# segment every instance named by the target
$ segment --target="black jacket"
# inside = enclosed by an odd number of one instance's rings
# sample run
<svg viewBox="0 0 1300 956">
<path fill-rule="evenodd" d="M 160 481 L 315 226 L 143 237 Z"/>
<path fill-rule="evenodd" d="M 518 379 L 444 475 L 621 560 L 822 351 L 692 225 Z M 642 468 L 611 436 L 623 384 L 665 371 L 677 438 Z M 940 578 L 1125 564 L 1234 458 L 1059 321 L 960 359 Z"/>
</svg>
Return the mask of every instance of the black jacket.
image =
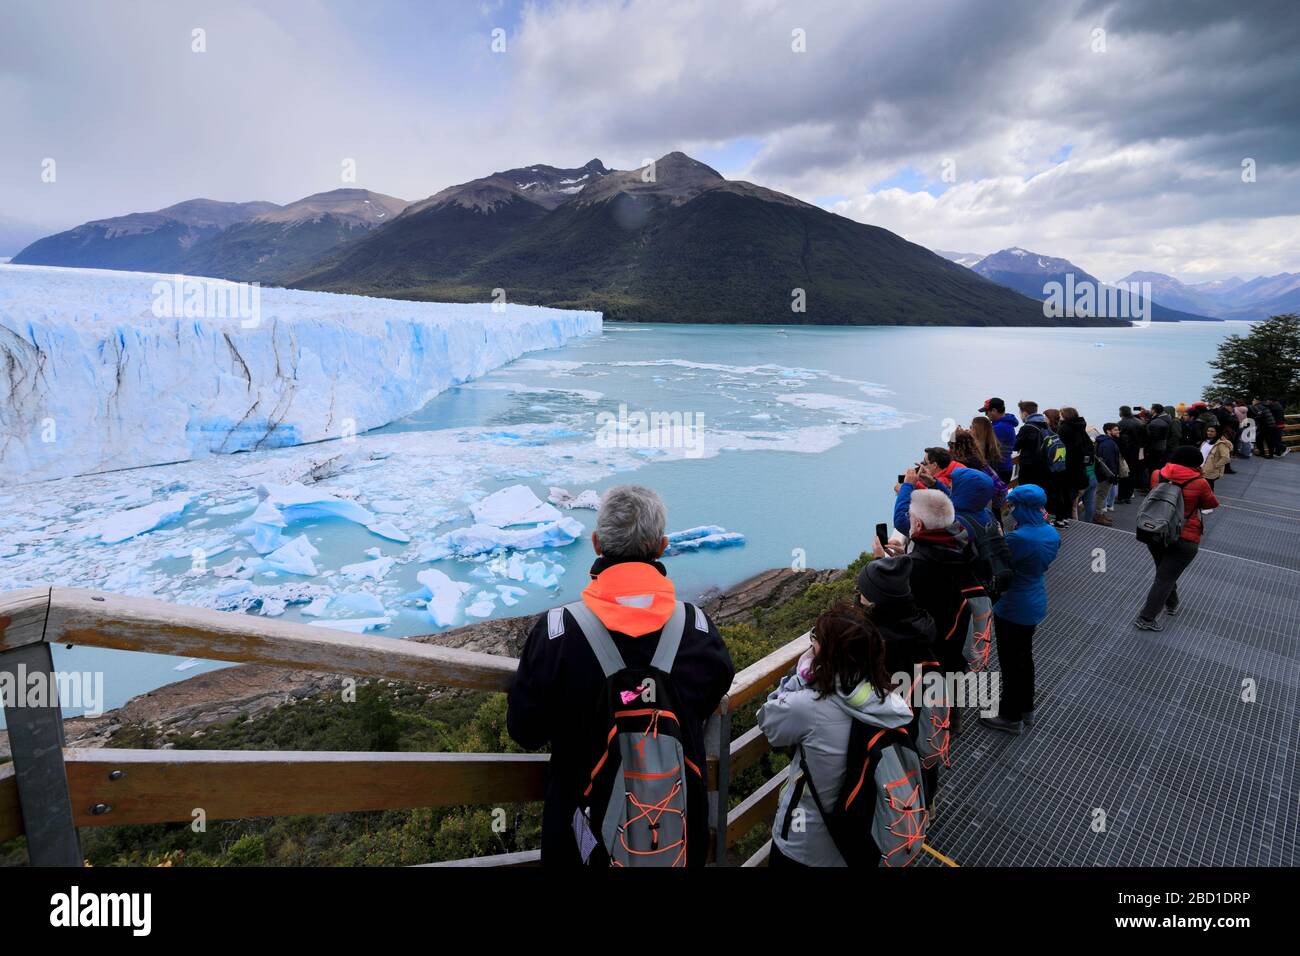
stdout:
<svg viewBox="0 0 1300 956">
<path fill-rule="evenodd" d="M 609 726 L 600 724 L 606 681 L 600 665 L 572 615 L 564 611 L 562 633 L 551 634 L 547 615 L 541 616 L 528 636 L 508 698 L 507 731 L 520 746 L 532 751 L 549 745 L 551 755 L 543 815 L 542 858 L 544 865 L 581 865 L 571 822 L 580 797 L 601 754 L 605 752 Z M 670 675 L 677 702 L 686 756 L 702 769 L 706 766 L 703 727 L 730 686 L 735 672 L 729 653 L 715 625 L 699 612 L 688 609 L 681 644 Z M 704 865 L 707 855 L 709 825 L 707 794 L 703 786 L 688 791 L 687 866 Z M 611 635 L 628 667 L 648 666 L 658 643 L 659 631 L 635 638 L 613 630 Z M 599 560 L 593 570 L 593 575 L 609 565 Z"/>
<path fill-rule="evenodd" d="M 1061 420 L 1058 434 L 1066 449 L 1066 474 L 1068 481 L 1067 487 L 1079 490 L 1087 488 L 1089 484 L 1086 467 L 1094 463 L 1095 449 L 1093 443 L 1086 430 L 1086 422 L 1081 416 Z"/>
<path fill-rule="evenodd" d="M 963 589 L 979 586 L 974 571 L 976 556 L 966 531 L 960 524 L 954 523 L 947 532 L 924 532 L 925 538 L 913 537 L 911 588 L 916 605 L 928 612 L 934 620 L 936 637 L 935 644 L 936 655 L 947 671 L 964 671 L 966 667 L 963 650 L 970 613 L 962 593 Z"/>
<path fill-rule="evenodd" d="M 911 600 L 878 604 L 872 609 L 870 616 L 884 640 L 885 648 L 885 670 L 891 676 L 901 673 L 912 674 L 914 665 L 921 664 L 934 659 L 935 623 L 930 614 L 920 608 Z"/>
<path fill-rule="evenodd" d="M 1161 413 L 1150 421 L 1147 426 L 1147 441 L 1146 448 L 1148 455 L 1164 455 L 1168 451 L 1173 451 L 1169 444 L 1171 435 L 1171 420 L 1168 413 Z"/>
<path fill-rule="evenodd" d="M 1131 416 L 1121 417 L 1118 424 L 1120 430 L 1119 443 L 1120 449 L 1125 458 L 1132 462 L 1136 460 L 1138 452 L 1146 447 L 1148 430 L 1146 425 L 1139 417 Z"/>
</svg>

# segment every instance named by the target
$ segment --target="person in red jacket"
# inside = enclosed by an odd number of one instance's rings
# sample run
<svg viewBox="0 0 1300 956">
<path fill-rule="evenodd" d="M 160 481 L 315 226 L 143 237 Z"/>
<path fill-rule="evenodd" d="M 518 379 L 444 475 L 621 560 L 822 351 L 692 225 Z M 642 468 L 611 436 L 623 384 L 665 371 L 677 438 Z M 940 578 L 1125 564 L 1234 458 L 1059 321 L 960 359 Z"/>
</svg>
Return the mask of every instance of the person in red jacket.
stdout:
<svg viewBox="0 0 1300 956">
<path fill-rule="evenodd" d="M 1158 618 L 1162 607 L 1167 615 L 1174 616 L 1179 610 L 1179 599 L 1176 585 L 1179 577 L 1196 556 L 1203 531 L 1202 510 L 1213 510 L 1220 505 L 1210 485 L 1201 472 L 1201 452 L 1194 446 L 1180 446 L 1174 451 L 1171 461 L 1152 476 L 1151 484 L 1153 489 L 1162 478 L 1182 486 L 1185 523 L 1179 540 L 1169 546 L 1148 542 L 1147 546 L 1155 563 L 1156 573 L 1143 607 L 1134 623 L 1139 629 L 1159 631 L 1164 628 Z"/>
<path fill-rule="evenodd" d="M 947 488 L 951 488 L 951 477 L 953 472 L 966 466 L 961 462 L 955 459 L 949 449 L 939 447 L 925 448 L 925 456 L 922 463 L 922 472 L 936 479 Z"/>
</svg>

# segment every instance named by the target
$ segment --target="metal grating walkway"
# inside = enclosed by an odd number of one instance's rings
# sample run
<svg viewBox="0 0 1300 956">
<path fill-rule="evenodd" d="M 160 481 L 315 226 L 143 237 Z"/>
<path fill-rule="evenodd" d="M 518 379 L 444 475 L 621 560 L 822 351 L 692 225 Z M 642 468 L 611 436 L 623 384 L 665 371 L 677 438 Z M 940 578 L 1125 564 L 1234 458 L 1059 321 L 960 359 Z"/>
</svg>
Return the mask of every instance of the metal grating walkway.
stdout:
<svg viewBox="0 0 1300 956">
<path fill-rule="evenodd" d="M 1114 529 L 1072 521 L 1048 578 L 1051 611 L 1035 636 L 1039 720 L 1020 738 L 985 729 L 968 709 L 927 842 L 964 866 L 1294 866 L 1300 863 L 1300 778 L 1297 731 L 1300 721 L 1300 457 L 1299 453 L 1279 461 L 1233 461 L 1237 472 L 1216 483 L 1223 508 L 1209 517 L 1200 554 L 1178 582 L 1182 611 L 1159 632 L 1139 631 L 1131 625 L 1153 576 L 1151 557 L 1131 533 L 1137 504 L 1116 510 Z M 1092 571 L 1095 548 L 1105 550 L 1105 572 Z M 1243 703 L 1243 681 L 1254 680 L 1256 701 Z"/>
</svg>

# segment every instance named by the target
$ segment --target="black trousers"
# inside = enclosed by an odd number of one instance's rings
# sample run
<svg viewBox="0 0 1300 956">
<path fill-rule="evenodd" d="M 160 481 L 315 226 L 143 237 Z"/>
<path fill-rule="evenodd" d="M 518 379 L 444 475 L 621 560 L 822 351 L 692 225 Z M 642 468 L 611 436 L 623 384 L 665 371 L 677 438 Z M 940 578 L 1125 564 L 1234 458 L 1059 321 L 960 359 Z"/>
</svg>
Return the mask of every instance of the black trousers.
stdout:
<svg viewBox="0 0 1300 956">
<path fill-rule="evenodd" d="M 1196 556 L 1199 546 L 1196 542 L 1181 539 L 1169 546 L 1152 543 L 1147 544 L 1155 565 L 1156 573 L 1140 615 L 1147 620 L 1155 620 L 1162 607 L 1175 608 L 1180 604 L 1176 585 L 1179 577 Z"/>
<path fill-rule="evenodd" d="M 994 620 L 996 642 L 1001 670 L 1001 683 L 999 707 L 999 716 L 1006 720 L 1015 721 L 1021 720 L 1025 712 L 1034 710 L 1035 704 L 1035 671 L 1032 652 L 1032 640 L 1037 626 L 1020 624 L 996 616 Z"/>
</svg>

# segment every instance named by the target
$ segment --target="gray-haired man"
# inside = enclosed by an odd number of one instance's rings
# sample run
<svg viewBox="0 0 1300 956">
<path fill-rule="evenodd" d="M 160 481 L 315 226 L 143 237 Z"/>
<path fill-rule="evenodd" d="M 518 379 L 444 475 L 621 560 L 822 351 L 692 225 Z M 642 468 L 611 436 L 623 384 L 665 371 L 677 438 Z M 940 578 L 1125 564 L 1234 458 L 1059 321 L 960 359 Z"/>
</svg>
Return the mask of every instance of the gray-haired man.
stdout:
<svg viewBox="0 0 1300 956">
<path fill-rule="evenodd" d="M 642 486 L 622 485 L 604 492 L 592 541 L 598 556 L 580 602 L 554 609 L 539 618 L 526 643 L 508 700 L 507 726 L 511 737 L 528 750 L 550 745 L 551 761 L 543 818 L 542 859 L 545 865 L 578 865 L 587 857 L 581 815 L 591 811 L 593 785 L 598 792 L 614 751 L 607 695 L 614 679 L 609 673 L 611 656 L 622 668 L 619 673 L 653 674 L 663 664 L 662 683 L 671 689 L 672 707 L 636 703 L 633 690 L 623 692 L 629 714 L 647 721 L 647 731 L 679 733 L 684 757 L 686 831 L 683 836 L 679 864 L 704 865 L 708 842 L 707 794 L 702 772 L 705 765 L 703 726 L 729 687 L 735 670 L 717 628 L 696 606 L 680 603 L 660 559 L 667 545 L 665 508 L 658 494 Z M 668 664 L 656 652 L 668 632 L 679 643 Z M 651 806 L 645 814 L 663 813 Z"/>
</svg>

